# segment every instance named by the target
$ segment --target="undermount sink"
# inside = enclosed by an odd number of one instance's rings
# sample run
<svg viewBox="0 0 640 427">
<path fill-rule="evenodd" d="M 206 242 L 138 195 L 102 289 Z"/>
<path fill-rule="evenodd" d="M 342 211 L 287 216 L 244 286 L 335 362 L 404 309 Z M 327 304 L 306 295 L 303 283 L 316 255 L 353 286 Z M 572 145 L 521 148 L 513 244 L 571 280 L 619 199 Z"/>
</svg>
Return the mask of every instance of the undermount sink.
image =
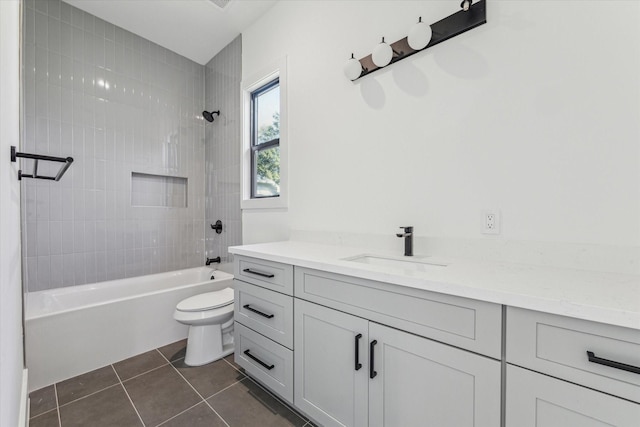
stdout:
<svg viewBox="0 0 640 427">
<path fill-rule="evenodd" d="M 446 264 L 431 262 L 426 258 L 420 257 L 405 257 L 399 258 L 371 255 L 365 254 L 343 259 L 352 262 L 377 266 L 399 268 L 414 271 L 430 271 L 441 268 L 448 266 Z"/>
</svg>

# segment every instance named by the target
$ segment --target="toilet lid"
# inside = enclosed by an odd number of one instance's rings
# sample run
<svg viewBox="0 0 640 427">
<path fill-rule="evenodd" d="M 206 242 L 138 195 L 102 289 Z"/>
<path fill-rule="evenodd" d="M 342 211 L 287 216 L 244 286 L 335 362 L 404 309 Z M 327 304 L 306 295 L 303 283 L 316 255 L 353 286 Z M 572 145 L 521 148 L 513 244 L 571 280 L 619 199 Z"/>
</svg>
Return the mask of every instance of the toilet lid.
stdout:
<svg viewBox="0 0 640 427">
<path fill-rule="evenodd" d="M 226 306 L 233 303 L 234 297 L 234 290 L 231 288 L 226 288 L 219 291 L 205 293 L 193 296 L 183 300 L 176 306 L 177 310 L 186 312 L 201 311 Z"/>
</svg>

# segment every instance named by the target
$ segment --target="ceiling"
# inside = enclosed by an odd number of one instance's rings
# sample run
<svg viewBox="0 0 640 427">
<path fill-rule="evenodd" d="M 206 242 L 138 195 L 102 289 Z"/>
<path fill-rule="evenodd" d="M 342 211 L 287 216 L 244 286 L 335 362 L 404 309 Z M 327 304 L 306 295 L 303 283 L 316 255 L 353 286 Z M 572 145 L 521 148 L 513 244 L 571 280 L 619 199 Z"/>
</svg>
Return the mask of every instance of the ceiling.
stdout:
<svg viewBox="0 0 640 427">
<path fill-rule="evenodd" d="M 204 65 L 230 42 L 275 4 L 277 0 L 217 0 L 213 2 L 209 0 L 64 0 L 65 2 L 169 49 L 198 63 Z M 228 3 L 223 9 L 214 3 Z"/>
</svg>

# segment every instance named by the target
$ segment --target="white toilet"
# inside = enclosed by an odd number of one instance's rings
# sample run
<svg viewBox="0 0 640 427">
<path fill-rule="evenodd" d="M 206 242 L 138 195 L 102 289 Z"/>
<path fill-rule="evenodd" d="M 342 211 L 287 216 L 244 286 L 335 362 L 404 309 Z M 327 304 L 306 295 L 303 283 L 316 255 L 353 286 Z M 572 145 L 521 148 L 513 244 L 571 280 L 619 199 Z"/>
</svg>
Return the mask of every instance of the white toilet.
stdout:
<svg viewBox="0 0 640 427">
<path fill-rule="evenodd" d="M 184 364 L 191 366 L 198 366 L 206 364 L 230 354 L 234 351 L 233 333 L 234 293 L 233 288 L 226 288 L 218 291 L 205 293 L 190 297 L 178 303 L 174 315 L 174 319 L 183 324 L 189 325 L 189 330 L 186 354 Z"/>
</svg>

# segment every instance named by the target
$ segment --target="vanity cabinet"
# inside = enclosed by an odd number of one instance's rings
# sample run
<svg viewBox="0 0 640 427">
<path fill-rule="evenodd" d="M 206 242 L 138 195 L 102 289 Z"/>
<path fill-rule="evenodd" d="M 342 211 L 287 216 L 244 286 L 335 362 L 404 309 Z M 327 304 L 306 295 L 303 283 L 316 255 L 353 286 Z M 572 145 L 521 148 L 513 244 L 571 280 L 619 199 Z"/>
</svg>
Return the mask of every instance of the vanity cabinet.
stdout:
<svg viewBox="0 0 640 427">
<path fill-rule="evenodd" d="M 295 373 L 294 404 L 324 426 L 465 426 L 498 426 L 500 422 L 500 362 L 329 308 L 296 298 L 295 303 L 295 346 L 294 369 Z"/>
<path fill-rule="evenodd" d="M 640 423 L 640 405 L 635 403 L 574 384 L 512 365 L 507 366 L 506 427 L 638 427 Z"/>
<path fill-rule="evenodd" d="M 560 426 L 567 427 L 602 426 L 635 427 L 640 426 L 640 331 L 632 329 L 517 308 L 509 307 L 507 311 L 507 346 L 506 359 L 508 363 L 507 377 L 506 412 L 507 427 L 535 426 L 540 427 Z"/>
<path fill-rule="evenodd" d="M 369 379 L 367 354 L 368 336 L 368 321 L 364 319 L 304 301 L 295 299 L 295 341 L 294 368 L 295 372 L 294 389 L 294 405 L 323 426 L 347 426 L 362 427 L 367 426 L 368 388 Z"/>
<path fill-rule="evenodd" d="M 236 257 L 234 265 L 234 288 L 235 292 L 234 305 L 234 320 L 235 362 L 246 370 L 246 372 L 266 386 L 286 401 L 293 405 L 293 266 L 247 257 Z"/>
<path fill-rule="evenodd" d="M 243 256 L 236 256 L 235 267 L 236 362 L 252 376 L 322 426 L 389 427 L 437 426 L 444 427 L 589 427 L 603 426 L 640 427 L 640 330 L 621 327 L 512 307 L 420 289 Z"/>
</svg>

